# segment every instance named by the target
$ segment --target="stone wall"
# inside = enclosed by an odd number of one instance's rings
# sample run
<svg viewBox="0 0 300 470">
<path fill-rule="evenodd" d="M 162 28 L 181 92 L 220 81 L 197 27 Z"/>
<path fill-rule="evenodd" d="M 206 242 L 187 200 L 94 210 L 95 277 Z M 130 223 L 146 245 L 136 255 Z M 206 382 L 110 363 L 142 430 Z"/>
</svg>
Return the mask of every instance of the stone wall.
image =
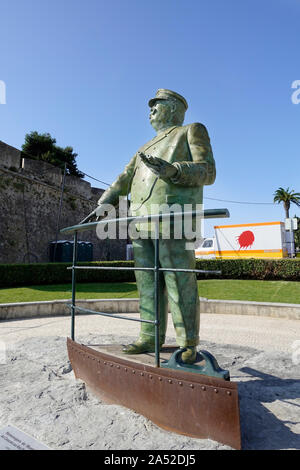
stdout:
<svg viewBox="0 0 300 470">
<path fill-rule="evenodd" d="M 0 263 L 49 262 L 49 243 L 55 241 L 61 191 L 62 177 L 61 170 L 47 163 L 21 157 L 20 151 L 0 141 Z M 78 223 L 90 213 L 97 206 L 97 201 L 104 190 L 97 188 L 92 188 L 89 183 L 77 177 L 67 176 L 66 179 L 59 228 L 70 226 Z M 94 231 L 88 231 L 79 234 L 79 240 L 89 241 L 93 243 L 94 260 L 103 260 L 126 259 L 126 240 L 99 240 Z M 72 236 L 62 236 L 59 232 L 57 240 L 72 239 Z"/>
<path fill-rule="evenodd" d="M 20 168 L 21 160 L 21 152 L 17 149 L 8 145 L 1 141 L 0 142 L 0 166 L 12 169 L 16 169 Z"/>
</svg>

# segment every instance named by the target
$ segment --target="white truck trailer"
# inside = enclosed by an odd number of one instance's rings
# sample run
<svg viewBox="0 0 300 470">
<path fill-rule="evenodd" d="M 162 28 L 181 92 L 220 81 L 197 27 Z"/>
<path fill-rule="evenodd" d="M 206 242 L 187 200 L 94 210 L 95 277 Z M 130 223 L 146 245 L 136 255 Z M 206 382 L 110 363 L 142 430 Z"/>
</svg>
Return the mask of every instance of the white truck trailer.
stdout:
<svg viewBox="0 0 300 470">
<path fill-rule="evenodd" d="M 286 238 L 285 224 L 282 222 L 264 222 L 262 223 L 257 223 L 230 225 L 214 226 L 215 236 L 210 238 L 205 238 L 201 245 L 195 248 L 195 254 L 196 258 L 209 259 L 259 258 L 283 258 L 288 256 L 288 246 Z"/>
</svg>

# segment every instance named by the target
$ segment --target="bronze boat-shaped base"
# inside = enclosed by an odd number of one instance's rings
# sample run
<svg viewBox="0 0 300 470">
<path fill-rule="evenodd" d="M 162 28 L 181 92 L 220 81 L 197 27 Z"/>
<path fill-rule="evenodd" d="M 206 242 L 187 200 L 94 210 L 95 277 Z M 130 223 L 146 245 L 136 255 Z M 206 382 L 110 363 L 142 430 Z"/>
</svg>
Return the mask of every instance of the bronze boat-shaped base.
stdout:
<svg viewBox="0 0 300 470">
<path fill-rule="evenodd" d="M 237 383 L 193 373 L 165 368 L 154 367 L 154 354 L 142 354 L 134 356 L 130 356 L 130 360 L 123 354 L 121 345 L 102 345 L 90 347 L 80 344 L 68 338 L 67 343 L 69 358 L 76 378 L 83 380 L 92 391 L 102 399 L 110 403 L 119 404 L 131 409 L 144 416 L 163 429 L 195 438 L 209 438 L 237 449 L 241 449 L 240 421 Z M 161 353 L 161 360 L 167 360 L 177 347 L 164 347 Z"/>
</svg>

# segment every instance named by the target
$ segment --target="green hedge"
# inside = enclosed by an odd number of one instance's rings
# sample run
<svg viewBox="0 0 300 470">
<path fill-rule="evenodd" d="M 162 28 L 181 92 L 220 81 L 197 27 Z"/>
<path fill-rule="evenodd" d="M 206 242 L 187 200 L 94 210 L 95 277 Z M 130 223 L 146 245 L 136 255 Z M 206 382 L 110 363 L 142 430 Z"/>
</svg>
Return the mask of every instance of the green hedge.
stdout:
<svg viewBox="0 0 300 470">
<path fill-rule="evenodd" d="M 294 259 L 267 260 L 261 259 L 235 259 L 233 260 L 197 260 L 197 269 L 210 270 L 222 270 L 221 276 L 215 275 L 199 274 L 197 278 L 248 279 L 300 281 L 300 260 Z M 72 265 L 69 263 L 39 263 L 35 264 L 0 264 L 0 287 L 7 287 L 33 285 L 48 284 L 62 284 L 71 282 L 71 270 L 66 269 Z M 76 270 L 76 278 L 78 282 L 130 282 L 135 281 L 134 272 L 125 270 Z M 114 261 L 106 262 L 83 263 L 77 265 L 129 267 L 134 267 L 133 261 Z"/>
<path fill-rule="evenodd" d="M 197 268 L 207 270 L 221 270 L 222 274 L 219 277 L 223 279 L 240 279 L 273 280 L 300 281 L 300 260 L 294 259 L 257 259 L 251 258 L 249 259 L 203 260 L 197 260 Z M 207 277 L 207 275 L 200 275 L 199 278 Z M 216 277 L 215 275 L 211 275 L 208 277 Z"/>
<path fill-rule="evenodd" d="M 62 284 L 71 282 L 71 270 L 66 269 L 72 265 L 69 263 L 36 263 L 34 264 L 0 264 L 0 287 L 7 287 L 33 285 Z M 129 282 L 135 280 L 134 271 L 120 270 L 76 270 L 76 280 L 79 282 Z M 128 266 L 133 267 L 133 261 L 114 261 L 108 262 L 78 263 L 78 265 L 91 266 L 113 266 L 124 267 Z"/>
</svg>

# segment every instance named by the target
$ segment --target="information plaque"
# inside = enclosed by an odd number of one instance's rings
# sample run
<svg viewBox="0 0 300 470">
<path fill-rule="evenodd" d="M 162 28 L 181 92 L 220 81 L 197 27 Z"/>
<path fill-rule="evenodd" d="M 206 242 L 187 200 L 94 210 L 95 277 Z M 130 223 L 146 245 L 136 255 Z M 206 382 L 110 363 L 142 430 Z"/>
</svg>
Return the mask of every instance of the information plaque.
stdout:
<svg viewBox="0 0 300 470">
<path fill-rule="evenodd" d="M 0 450 L 52 450 L 42 443 L 41 443 L 32 437 L 26 434 L 14 426 L 8 425 L 0 430 Z"/>
</svg>

